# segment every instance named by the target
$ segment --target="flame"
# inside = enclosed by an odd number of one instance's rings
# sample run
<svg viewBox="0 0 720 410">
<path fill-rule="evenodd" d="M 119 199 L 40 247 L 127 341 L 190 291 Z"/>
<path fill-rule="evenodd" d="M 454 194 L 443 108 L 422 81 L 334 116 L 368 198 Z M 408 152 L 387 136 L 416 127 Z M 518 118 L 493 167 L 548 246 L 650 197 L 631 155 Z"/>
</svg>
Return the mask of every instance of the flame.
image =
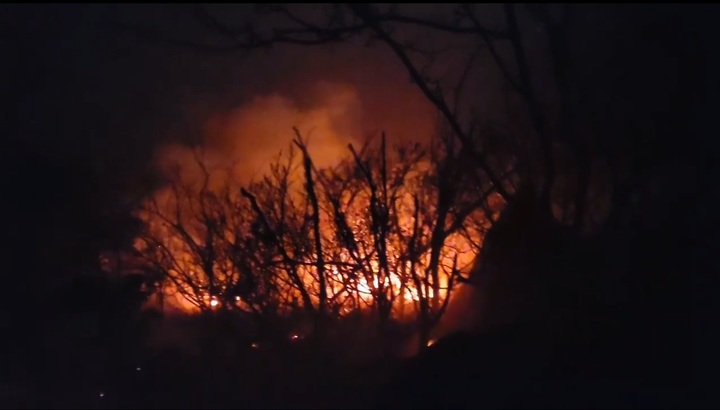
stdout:
<svg viewBox="0 0 720 410">
<path fill-rule="evenodd" d="M 465 225 L 449 234 L 441 247 L 436 271 L 432 266 L 429 246 L 436 210 L 437 192 L 429 188 L 425 179 L 433 169 L 428 157 L 418 162 L 397 183 L 398 171 L 404 164 L 391 163 L 389 175 L 398 188 L 392 204 L 395 220 L 383 248 L 385 258 L 380 258 L 370 210 L 371 196 L 361 177 L 354 176 L 355 166 L 345 147 L 346 138 L 339 138 L 338 124 L 345 124 L 342 128 L 353 129 L 356 124 L 352 121 L 341 121 L 356 110 L 357 96 L 348 88 L 332 104 L 307 110 L 300 109 L 291 101 L 275 96 L 256 99 L 252 104 L 213 124 L 213 131 L 222 142 L 209 142 L 209 155 L 203 155 L 201 166 L 190 149 L 177 146 L 167 148 L 160 156 L 160 169 L 174 182 L 154 193 L 136 213 L 146 224 L 145 233 L 135 241 L 134 250 L 156 265 L 162 265 L 165 280 L 160 283 L 164 306 L 188 312 L 229 307 L 250 310 L 248 302 L 239 296 L 227 293 L 243 274 L 232 258 L 227 244 L 249 234 L 256 214 L 239 192 L 239 186 L 247 186 L 246 177 L 259 169 L 270 168 L 264 154 L 276 150 L 269 138 L 255 138 L 255 145 L 237 144 L 241 134 L 264 135 L 277 134 L 302 119 L 304 124 L 320 124 L 313 134 L 311 156 L 320 158 L 320 163 L 314 163 L 320 175 L 333 163 L 345 164 L 345 180 L 357 184 L 339 193 L 339 200 L 357 249 L 351 250 L 339 241 L 335 216 L 324 192 L 318 194 L 321 209 L 320 222 L 324 265 L 319 267 L 315 249 L 289 252 L 299 264 L 300 287 L 277 259 L 272 261 L 273 288 L 281 306 L 288 307 L 293 299 L 301 300 L 301 287 L 307 290 L 313 303 L 317 304 L 321 293 L 320 270 L 325 272 L 325 292 L 341 315 L 372 307 L 381 296 L 391 303 L 393 315 L 401 317 L 417 313 L 423 299 L 440 306 L 452 295 L 454 269 L 462 271 L 472 264 L 477 254 L 484 227 Z M 294 172 L 289 179 L 294 185 L 286 198 L 275 197 L 278 187 L 264 179 L 254 185 L 260 191 L 258 199 L 263 207 L 275 207 L 281 202 L 290 209 L 289 223 L 292 233 L 281 239 L 291 250 L 296 236 L 313 237 L 314 231 L 301 223 L 308 214 L 302 199 L 303 173 L 297 162 L 285 164 Z M 227 225 L 218 236 L 225 244 L 219 245 L 221 254 L 208 266 L 202 262 L 200 252 L 208 230 L 198 213 L 207 196 L 223 197 L 225 202 L 212 204 L 213 210 L 227 216 Z M 265 165 L 243 165 L 243 170 L 227 166 L 231 159 L 246 160 L 234 151 L 254 154 L 252 159 Z M 416 225 L 418 242 L 424 244 L 411 252 L 409 238 L 413 236 Z M 180 164 L 171 164 L 170 158 L 179 159 Z M 209 180 L 204 180 L 204 172 L 210 170 Z M 222 152 L 229 152 L 232 158 L 223 158 Z M 415 209 L 415 202 L 419 197 L 420 209 Z M 103 266 L 111 266 L 104 259 Z"/>
<path fill-rule="evenodd" d="M 430 249 L 418 254 L 414 263 L 401 256 L 408 251 L 408 238 L 417 224 L 419 236 L 428 240 L 432 232 L 427 223 L 427 216 L 433 216 L 432 201 L 427 203 L 419 216 L 421 220 L 416 223 L 413 201 L 413 184 L 407 183 L 403 194 L 396 199 L 395 211 L 398 216 L 395 231 L 387 236 L 386 251 L 387 267 L 383 270 L 374 247 L 369 210 L 370 198 L 368 193 L 356 195 L 352 202 L 345 203 L 345 212 L 351 232 L 360 246 L 354 255 L 346 248 L 337 244 L 331 212 L 325 210 L 321 217 L 323 251 L 327 254 L 325 267 L 327 296 L 341 306 L 340 312 L 346 313 L 369 307 L 382 291 L 393 305 L 393 314 L 403 316 L 417 310 L 419 301 L 424 298 L 431 300 L 437 299 L 441 305 L 450 294 L 452 268 L 463 270 L 473 262 L 477 252 L 476 246 L 481 236 L 479 231 L 473 232 L 473 237 L 457 232 L 448 235 L 440 251 L 437 275 L 430 275 Z M 172 280 L 164 284 L 163 292 L 178 296 L 173 302 L 179 310 L 193 311 L 202 306 L 212 309 L 223 307 L 218 297 L 226 290 L 221 286 L 214 295 L 208 289 L 204 293 L 197 290 L 208 286 L 201 264 L 190 240 L 197 244 L 203 243 L 203 228 L 188 209 L 197 209 L 197 203 L 173 195 L 171 189 L 164 189 L 148 200 L 156 211 L 140 213 L 155 243 L 150 243 L 147 238 L 137 238 L 134 248 L 141 253 L 152 253 L 155 245 L 170 266 L 167 272 Z M 299 272 L 303 285 L 312 295 L 313 301 L 317 303 L 320 282 L 314 253 L 310 252 L 303 260 Z M 215 276 L 234 281 L 238 274 L 229 258 L 218 258 L 213 268 Z M 359 272 L 351 272 L 347 267 L 357 263 L 357 259 L 368 260 Z M 299 292 L 290 285 L 283 290 L 286 298 L 299 297 Z M 184 224 L 190 239 L 174 231 L 173 224 Z M 239 296 L 231 298 L 239 307 L 244 303 Z M 232 232 L 227 239 L 232 240 Z"/>
<path fill-rule="evenodd" d="M 330 229 L 325 229 L 323 245 L 326 252 L 334 254 L 333 260 L 325 266 L 327 295 L 343 307 L 340 311 L 344 314 L 370 307 L 380 291 L 385 292 L 392 301 L 394 314 L 402 317 L 416 310 L 421 299 L 438 299 L 441 304 L 449 295 L 449 280 L 452 266 L 456 263 L 458 269 L 463 270 L 473 262 L 477 251 L 472 241 L 459 233 L 450 234 L 440 252 L 438 283 L 433 285 L 429 271 L 430 250 L 420 255 L 414 266 L 410 261 L 402 260 L 400 256 L 406 244 L 396 236 L 388 238 L 387 249 L 388 272 L 384 274 L 376 255 L 367 263 L 368 271 L 360 272 L 353 279 L 343 266 L 352 265 L 355 259 L 347 250 L 333 244 Z M 155 237 L 163 238 L 164 244 L 174 260 L 174 267 L 169 273 L 177 277 L 184 275 L 194 275 L 200 284 L 203 272 L 186 240 L 171 232 L 166 225 L 156 217 L 147 216 L 146 220 L 151 230 L 156 230 Z M 194 311 L 203 304 L 211 309 L 220 308 L 222 304 L 216 295 L 205 292 L 190 300 L 185 296 L 189 289 L 180 289 L 188 283 L 172 281 L 165 284 L 164 292 L 175 296 L 174 301 L 165 300 L 181 311 Z M 367 208 L 360 202 L 354 207 L 350 207 L 349 222 L 355 237 L 366 244 L 372 243 L 372 238 L 367 226 Z M 311 254 L 299 272 L 303 285 L 312 292 L 314 303 L 319 299 L 319 281 L 317 269 Z M 406 208 L 400 222 L 400 228 L 410 233 L 415 219 Z M 138 239 L 135 249 L 148 251 L 148 242 Z M 291 287 L 286 287 L 286 298 L 297 297 L 299 292 Z M 231 299 L 239 306 L 244 303 L 238 295 Z M 371 250 L 361 255 L 364 258 L 371 254 Z M 413 278 L 419 279 L 422 286 L 418 286 Z M 324 227 L 331 226 L 325 221 Z"/>
</svg>

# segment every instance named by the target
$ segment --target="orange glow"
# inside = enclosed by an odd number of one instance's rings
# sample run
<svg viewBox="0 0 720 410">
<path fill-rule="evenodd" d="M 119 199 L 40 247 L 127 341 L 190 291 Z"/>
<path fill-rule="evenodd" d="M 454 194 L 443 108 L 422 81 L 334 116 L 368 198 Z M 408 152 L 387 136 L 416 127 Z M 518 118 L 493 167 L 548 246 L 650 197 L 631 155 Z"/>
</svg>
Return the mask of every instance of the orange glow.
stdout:
<svg viewBox="0 0 720 410">
<path fill-rule="evenodd" d="M 355 255 L 338 243 L 331 207 L 323 195 L 319 195 L 321 203 L 321 240 L 325 260 L 326 290 L 328 298 L 339 307 L 338 312 L 344 314 L 372 307 L 382 289 L 392 304 L 392 315 L 399 318 L 416 316 L 420 306 L 418 302 L 424 298 L 441 306 L 450 293 L 448 289 L 454 262 L 458 271 L 465 271 L 475 258 L 482 227 L 466 226 L 464 232 L 457 231 L 448 235 L 440 251 L 436 284 L 431 270 L 429 242 L 432 229 L 427 225 L 435 219 L 435 205 L 434 192 L 421 184 L 427 164 L 421 162 L 416 165 L 417 170 L 409 173 L 398 187 L 394 207 L 397 218 L 386 238 L 387 274 L 381 268 L 372 232 L 372 216 L 369 210 L 371 197 L 367 190 L 352 191 L 353 195 L 343 193 L 341 200 L 350 230 L 358 245 Z M 191 191 L 187 197 L 167 187 L 148 200 L 145 210 L 138 214 L 147 224 L 146 236 L 136 239 L 136 251 L 163 259 L 169 280 L 165 284 L 164 292 L 175 296 L 173 300 L 165 299 L 166 304 L 185 312 L 220 308 L 221 304 L 217 297 L 226 289 L 222 282 L 215 295 L 197 291 L 211 286 L 194 247 L 202 244 L 206 228 L 198 219 L 199 195 Z M 316 255 L 311 252 L 294 256 L 299 259 L 298 273 L 313 302 L 317 305 L 320 292 Z M 221 248 L 226 245 L 216 245 L 218 254 L 213 266 L 214 276 L 233 284 L 242 274 Z M 252 219 L 254 214 L 247 204 L 247 200 L 234 191 L 229 191 L 229 203 L 222 205 L 243 217 Z M 276 272 L 285 299 L 300 298 L 300 293 L 289 276 L 289 271 Z M 416 254 L 415 265 L 408 259 L 409 239 L 413 233 L 416 211 L 418 216 L 418 242 L 426 244 L 424 250 Z M 413 198 L 421 193 L 424 199 L 419 209 L 415 210 Z M 247 308 L 240 296 L 232 296 L 237 308 Z M 225 232 L 225 240 L 232 242 L 236 234 L 228 228 Z M 298 234 L 311 239 L 313 229 L 305 227 L 306 231 Z M 365 261 L 358 271 L 353 272 L 349 267 L 356 266 L 359 259 Z M 190 239 L 176 229 L 181 225 Z M 247 226 L 244 221 L 235 221 L 242 226 Z M 284 239 L 290 241 L 297 239 L 292 236 Z M 159 250 L 153 253 L 153 245 Z"/>
<path fill-rule="evenodd" d="M 307 303 L 301 296 L 304 289 L 315 307 L 319 306 L 321 270 L 325 272 L 325 291 L 330 309 L 342 315 L 377 306 L 385 297 L 390 303 L 394 317 L 413 317 L 421 308 L 421 301 L 427 300 L 436 310 L 452 293 L 454 269 L 464 271 L 474 261 L 485 225 L 480 211 L 470 214 L 466 223 L 449 233 L 442 244 L 435 270 L 431 265 L 430 244 L 437 211 L 437 188 L 426 181 L 433 171 L 431 157 L 427 152 L 405 163 L 392 148 L 388 149 L 388 179 L 393 186 L 393 198 L 387 200 L 393 218 L 383 244 L 376 243 L 375 224 L 370 208 L 372 194 L 347 149 L 347 142 L 360 140 L 362 109 L 357 91 L 349 85 L 321 83 L 316 88 L 317 101 L 307 106 L 280 95 L 259 96 L 243 107 L 211 119 L 205 129 L 206 142 L 200 154 L 180 145 L 169 146 L 158 152 L 157 162 L 160 172 L 172 183 L 156 191 L 136 213 L 145 223 L 145 232 L 135 240 L 134 248 L 164 280 L 159 284 L 163 307 L 188 312 L 229 308 L 252 310 L 247 298 L 239 296 L 235 289 L 248 270 L 268 281 L 279 310 L 292 309 L 298 302 Z M 320 205 L 320 227 L 324 265 L 319 269 L 312 224 L 306 222 L 310 213 L 304 193 L 305 183 L 299 155 L 289 162 L 287 149 L 281 158 L 276 155 L 287 142 L 294 126 L 307 138 Z M 240 193 L 240 187 L 246 187 L 257 197 L 260 207 L 274 218 L 269 225 L 282 225 L 286 232 L 279 242 L 289 255 L 283 255 L 266 244 L 256 245 L 270 255 L 259 255 L 251 268 L 237 263 L 235 244 L 258 239 L 255 230 L 258 218 L 255 211 Z M 328 196 L 337 199 L 357 248 L 352 251 L 340 240 L 335 212 Z M 262 179 L 273 172 L 272 161 L 289 169 L 287 192 L 281 197 L 276 175 Z M 220 229 L 209 230 L 202 216 L 202 208 L 223 217 Z M 202 261 L 202 255 L 208 236 L 212 236 L 212 262 Z M 288 257 L 295 264 L 300 286 L 288 269 Z M 277 221 L 280 203 L 288 210 L 284 220 Z M 410 238 L 414 236 L 417 242 L 411 250 Z M 329 187 L 320 182 L 322 178 L 329 178 Z M 378 161 L 373 164 L 373 172 L 377 171 Z"/>
</svg>

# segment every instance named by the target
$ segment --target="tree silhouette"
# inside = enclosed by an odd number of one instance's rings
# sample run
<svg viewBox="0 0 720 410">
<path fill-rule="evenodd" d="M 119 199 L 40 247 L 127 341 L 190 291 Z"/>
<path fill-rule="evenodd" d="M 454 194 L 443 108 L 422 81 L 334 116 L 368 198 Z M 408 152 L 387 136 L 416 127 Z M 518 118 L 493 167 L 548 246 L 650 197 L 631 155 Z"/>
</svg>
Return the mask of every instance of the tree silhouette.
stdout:
<svg viewBox="0 0 720 410">
<path fill-rule="evenodd" d="M 715 87 L 705 65 L 718 62 L 713 52 L 701 44 L 710 31 L 706 16 L 716 9 L 680 9 L 672 7 L 612 7 L 569 5 L 507 5 L 497 6 L 450 5 L 428 18 L 401 6 L 331 5 L 320 8 L 269 5 L 257 7 L 260 17 L 272 16 L 272 23 L 233 25 L 202 6 L 194 9 L 197 21 L 219 34 L 215 49 L 240 50 L 269 47 L 275 44 L 317 45 L 364 40 L 390 48 L 429 102 L 435 106 L 469 162 L 470 174 L 480 173 L 483 183 L 462 185 L 465 192 L 480 186 L 479 196 L 491 189 L 508 203 L 508 209 L 491 231 L 472 278 L 484 283 L 491 300 L 508 299 L 493 308 L 492 331 L 500 331 L 507 322 L 521 322 L 529 339 L 539 327 L 546 330 L 554 348 L 566 351 L 554 360 L 559 368 L 579 357 L 579 367 L 563 374 L 600 375 L 593 351 L 605 349 L 599 357 L 621 357 L 604 370 L 618 376 L 628 372 L 649 383 L 662 377 L 675 381 L 684 368 L 679 359 L 662 356 L 662 349 L 687 350 L 688 321 L 704 315 L 688 311 L 687 287 L 704 272 L 695 264 L 684 277 L 686 261 L 708 250 L 708 244 L 693 240 L 689 229 L 713 222 L 706 210 L 712 202 L 710 190 L 698 189 L 692 181 L 706 181 L 714 169 L 709 163 L 709 108 Z M 495 73 L 507 91 L 503 97 L 507 110 L 498 109 L 512 122 L 484 118 L 475 108 L 486 101 L 473 100 L 467 74 Z M 471 44 L 467 49 L 482 54 L 491 65 L 458 64 L 444 58 L 426 41 L 412 42 L 412 32 L 433 35 L 454 44 Z M 454 81 L 441 78 L 424 61 L 465 67 Z M 602 320 L 594 337 L 583 321 Z M 495 146 L 497 129 L 510 137 Z M 511 177 L 501 176 L 510 168 Z M 509 180 L 519 189 L 507 187 Z M 632 340 L 623 346 L 619 339 Z"/>
<path fill-rule="evenodd" d="M 194 160 L 200 176 L 193 181 L 178 176 L 163 190 L 151 198 L 137 212 L 146 225 L 135 246 L 145 270 L 158 293 L 176 293 L 195 308 L 206 312 L 234 310 L 253 315 L 266 325 L 269 319 L 304 311 L 315 324 L 315 332 L 321 338 L 330 323 L 356 312 L 372 311 L 379 335 L 387 335 L 391 321 L 409 322 L 420 334 L 420 346 L 427 344 L 431 332 L 445 312 L 454 290 L 466 279 L 462 274 L 480 247 L 480 238 L 498 212 L 497 203 L 490 200 L 492 192 L 460 191 L 455 184 L 459 179 L 474 177 L 464 172 L 466 155 L 453 149 L 452 142 L 438 137 L 431 145 L 401 144 L 388 148 L 383 134 L 378 147 L 368 143 L 359 151 L 350 145 L 350 157 L 333 168 L 316 169 L 298 130 L 294 145 L 301 154 L 299 160 L 292 148 L 285 158 L 279 156 L 267 176 L 243 189 L 229 178 L 230 171 L 207 169 L 198 154 Z"/>
</svg>

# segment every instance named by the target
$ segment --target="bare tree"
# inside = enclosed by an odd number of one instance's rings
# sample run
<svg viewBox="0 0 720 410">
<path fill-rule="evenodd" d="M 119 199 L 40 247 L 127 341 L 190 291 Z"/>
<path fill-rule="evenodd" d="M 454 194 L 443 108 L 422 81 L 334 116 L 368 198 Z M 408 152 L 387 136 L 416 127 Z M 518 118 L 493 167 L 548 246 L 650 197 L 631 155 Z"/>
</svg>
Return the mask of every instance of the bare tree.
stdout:
<svg viewBox="0 0 720 410">
<path fill-rule="evenodd" d="M 503 199 L 508 200 L 512 194 L 506 187 L 501 175 L 505 172 L 492 165 L 497 152 L 485 144 L 487 131 L 476 126 L 484 121 L 471 111 L 469 122 L 461 113 L 460 106 L 468 102 L 459 95 L 470 93 L 466 82 L 468 75 L 489 68 L 474 65 L 478 53 L 484 53 L 494 63 L 494 67 L 508 87 L 509 98 L 521 103 L 511 108 L 516 114 L 514 121 L 528 125 L 520 131 L 522 143 L 513 147 L 515 157 L 521 160 L 515 170 L 525 179 L 532 180 L 541 193 L 540 200 L 550 210 L 551 203 L 569 213 L 570 222 L 579 230 L 588 222 L 586 200 L 598 178 L 593 178 L 593 163 L 604 158 L 610 167 L 620 166 L 612 160 L 610 151 L 603 154 L 589 150 L 592 143 L 587 137 L 578 135 L 574 121 L 578 94 L 571 67 L 572 56 L 569 39 L 577 8 L 568 5 L 496 6 L 448 5 L 435 18 L 421 17 L 400 6 L 374 5 L 331 5 L 311 8 L 299 6 L 259 5 L 256 12 L 269 25 L 263 28 L 257 23 L 235 24 L 224 16 L 216 16 L 210 8 L 198 6 L 192 8 L 192 17 L 217 35 L 216 44 L 185 44 L 199 49 L 225 51 L 272 47 L 276 44 L 291 44 L 308 46 L 360 40 L 384 44 L 395 54 L 424 95 L 437 109 L 464 150 L 472 154 L 474 164 Z M 447 38 L 449 43 L 469 44 L 470 55 L 465 68 L 454 85 L 433 75 L 431 67 L 447 49 L 427 46 L 412 40 L 408 32 L 422 32 Z M 528 51 L 530 41 L 543 43 L 538 47 L 544 51 L 551 68 L 551 78 L 540 78 L 542 71 L 535 68 Z M 558 200 L 556 182 L 559 171 L 566 180 L 569 172 L 573 177 L 563 183 L 573 198 L 567 205 Z M 539 93 L 537 84 L 542 81 L 553 82 L 557 103 L 548 104 L 546 96 Z M 182 45 L 159 32 L 144 28 L 145 34 Z M 559 169 L 558 154 L 566 157 L 564 169 Z"/>
<path fill-rule="evenodd" d="M 301 154 L 299 161 L 293 148 L 285 158 L 279 156 L 267 176 L 243 189 L 227 178 L 220 183 L 211 184 L 211 174 L 199 156 L 195 158 L 200 177 L 195 181 L 183 181 L 180 175 L 162 192 L 147 201 L 139 213 L 147 225 L 137 245 L 150 269 L 168 285 L 160 289 L 171 290 L 202 311 L 239 310 L 262 319 L 304 310 L 314 321 L 317 332 L 323 333 L 330 318 L 340 318 L 352 312 L 368 310 L 374 312 L 380 334 L 385 334 L 390 320 L 413 323 L 420 332 L 423 345 L 443 314 L 461 277 L 460 273 L 479 250 L 481 234 L 493 217 L 487 213 L 490 189 L 477 196 L 477 190 L 459 190 L 458 180 L 474 178 L 465 171 L 467 155 L 449 145 L 451 140 L 438 138 L 432 145 L 401 144 L 388 149 L 384 134 L 378 147 L 367 142 L 359 151 L 350 145 L 349 157 L 334 168 L 316 169 L 298 129 L 293 144 Z"/>
<path fill-rule="evenodd" d="M 301 259 L 310 249 L 306 236 L 297 233 L 305 233 L 309 227 L 310 223 L 301 204 L 291 190 L 292 186 L 291 175 L 296 164 L 294 151 L 290 150 L 287 162 L 283 164 L 277 163 L 271 167 L 271 175 L 267 176 L 261 181 L 253 184 L 247 189 L 241 187 L 241 194 L 250 203 L 253 216 L 251 231 L 256 239 L 269 253 L 268 262 L 272 263 L 273 268 L 283 270 L 287 287 L 285 289 L 290 296 L 293 305 L 296 305 L 295 298 L 300 298 L 302 302 L 302 309 L 314 315 L 317 309 L 316 304 L 312 298 L 312 291 L 303 277 Z"/>
<path fill-rule="evenodd" d="M 467 264 L 479 250 L 480 231 L 486 229 L 488 218 L 483 208 L 488 195 L 475 196 L 476 191 L 464 192 L 456 188 L 457 178 L 464 178 L 463 161 L 451 156 L 438 139 L 435 146 L 423 147 L 419 144 L 402 144 L 388 150 L 383 134 L 379 147 L 370 150 L 366 144 L 359 152 L 350 146 L 355 163 L 346 163 L 332 171 L 319 173 L 329 213 L 327 218 L 334 233 L 326 249 L 333 249 L 334 260 L 329 259 L 333 272 L 341 273 L 344 288 L 350 290 L 343 298 L 356 306 L 361 302 L 368 304 L 377 314 L 379 328 L 382 333 L 392 317 L 402 317 L 409 306 L 416 328 L 421 331 L 421 343 L 426 344 L 431 330 L 442 316 L 460 277 L 459 257 Z"/>
<path fill-rule="evenodd" d="M 158 276 L 159 293 L 177 293 L 183 301 L 187 302 L 201 311 L 226 310 L 238 310 L 258 316 L 266 316 L 276 312 L 279 308 L 276 303 L 280 288 L 274 277 L 266 273 L 268 268 L 267 253 L 248 228 L 250 224 L 251 210 L 238 194 L 231 182 L 225 182 L 218 186 L 210 187 L 211 171 L 206 168 L 202 158 L 196 153 L 195 164 L 200 170 L 200 181 L 185 181 L 178 172 L 172 182 L 160 193 L 148 199 L 137 214 L 145 221 L 145 229 L 136 242 L 136 247 L 145 261 L 147 270 Z"/>
<path fill-rule="evenodd" d="M 594 334 L 625 339 L 632 333 L 637 340 L 621 357 L 635 363 L 637 354 L 647 358 L 640 366 L 653 370 L 667 358 L 660 354 L 649 359 L 650 346 L 670 346 L 671 332 L 688 333 L 675 326 L 668 326 L 655 316 L 680 317 L 662 305 L 675 294 L 659 289 L 688 281 L 674 273 L 663 275 L 661 271 L 685 272 L 683 257 L 669 256 L 673 270 L 656 262 L 657 254 L 633 243 L 645 241 L 655 250 L 689 249 L 681 240 L 669 240 L 662 244 L 654 236 L 663 236 L 662 225 L 671 219 L 655 216 L 653 223 L 643 224 L 641 201 L 649 205 L 655 198 L 681 198 L 677 193 L 655 196 L 644 191 L 677 170 L 665 164 L 663 172 L 642 169 L 649 164 L 666 160 L 678 145 L 649 160 L 646 151 L 657 129 L 647 130 L 627 126 L 623 117 L 635 115 L 633 109 L 594 113 L 582 112 L 587 90 L 579 81 L 593 82 L 594 77 L 578 78 L 573 62 L 578 46 L 572 44 L 578 7 L 570 5 L 497 6 L 499 19 L 491 25 L 477 5 L 455 5 L 450 16 L 421 17 L 402 11 L 400 6 L 360 5 L 332 5 L 311 10 L 289 6 L 262 6 L 261 14 L 268 14 L 274 23 L 263 28 L 258 24 L 233 25 L 199 6 L 195 11 L 197 19 L 216 32 L 224 43 L 214 45 L 194 44 L 197 48 L 228 51 L 270 47 L 276 44 L 314 45 L 363 40 L 389 47 L 420 90 L 441 115 L 449 132 L 445 154 L 425 176 L 432 180 L 430 192 L 412 189 L 408 171 L 396 185 L 383 141 L 379 153 L 355 152 L 344 170 L 315 170 L 306 154 L 304 160 L 305 200 L 293 230 L 284 244 L 282 263 L 294 270 L 294 283 L 306 300 L 305 307 L 332 315 L 367 306 L 375 311 L 382 328 L 408 291 L 416 308 L 421 344 L 442 315 L 454 283 L 478 279 L 460 277 L 454 256 L 449 263 L 443 257 L 451 232 L 462 232 L 472 223 L 481 231 L 493 223 L 498 209 L 490 204 L 499 198 L 510 204 L 484 245 L 477 272 L 503 279 L 488 287 L 494 295 L 486 307 L 498 314 L 495 319 L 525 322 L 523 336 L 540 334 L 583 351 L 609 341 L 597 341 Z M 407 28 L 472 43 L 468 54 L 482 53 L 500 75 L 507 90 L 508 115 L 517 124 L 489 124 L 471 107 L 462 112 L 460 93 L 475 91 L 463 86 L 465 74 L 454 84 L 444 81 L 422 61 L 436 58 L 437 50 L 404 39 Z M 652 288 L 653 295 L 634 307 L 628 295 L 640 288 Z M 596 362 L 604 361 L 584 352 L 586 363 L 577 365 L 594 375 Z M 608 228 L 587 239 L 587 227 L 603 225 Z M 267 211 L 247 194 L 259 219 Z M 409 198 L 392 193 L 398 186 L 409 189 Z M 685 90 L 697 90 L 699 82 L 684 80 Z M 640 225 L 652 228 L 638 234 L 632 231 Z M 655 331 L 650 338 L 641 334 L 646 327 Z M 692 161 L 684 157 L 682 167 L 692 168 Z M 620 98 L 610 96 L 608 105 L 620 103 Z M 695 74 L 688 68 L 683 77 L 690 78 Z M 401 221 L 403 215 L 411 222 L 407 228 Z M 635 316 L 626 320 L 625 307 Z M 478 70 L 468 63 L 464 72 Z M 667 205 L 656 208 L 684 211 Z M 304 276 L 315 278 L 309 287 Z M 628 367 L 612 365 L 621 372 Z M 482 208 L 485 216 L 474 215 Z M 263 221 L 268 231 L 275 228 Z"/>
</svg>

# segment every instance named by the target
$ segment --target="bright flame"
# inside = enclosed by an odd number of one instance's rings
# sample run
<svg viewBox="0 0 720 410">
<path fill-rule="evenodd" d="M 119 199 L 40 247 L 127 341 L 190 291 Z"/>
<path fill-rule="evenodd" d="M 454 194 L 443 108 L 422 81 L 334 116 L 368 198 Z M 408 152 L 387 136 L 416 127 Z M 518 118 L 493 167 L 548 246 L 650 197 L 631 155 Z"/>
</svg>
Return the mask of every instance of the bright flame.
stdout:
<svg viewBox="0 0 720 410">
<path fill-rule="evenodd" d="M 415 223 L 413 197 L 410 191 L 418 188 L 409 183 L 404 187 L 405 193 L 396 199 L 396 211 L 399 217 L 396 221 L 395 232 L 388 235 L 386 245 L 387 273 L 382 269 L 373 244 L 374 239 L 369 227 L 371 219 L 368 211 L 370 200 L 366 193 L 357 195 L 352 203 L 347 206 L 345 214 L 353 234 L 366 248 L 354 256 L 346 249 L 328 240 L 323 247 L 333 253 L 335 262 L 326 268 L 328 295 L 342 305 L 349 304 L 354 309 L 361 309 L 372 305 L 381 291 L 387 293 L 392 303 L 394 316 L 404 316 L 417 310 L 421 299 L 437 301 L 440 306 L 450 294 L 448 286 L 457 286 L 457 282 L 449 280 L 460 271 L 465 271 L 473 262 L 478 250 L 472 242 L 479 243 L 480 232 L 470 230 L 470 238 L 458 232 L 449 234 L 440 250 L 436 277 L 431 270 L 431 251 L 427 249 L 418 255 L 414 265 L 401 255 L 408 255 L 409 239 L 412 235 Z M 306 268 L 301 271 L 306 287 L 318 290 L 319 279 L 310 259 Z M 347 267 L 355 265 L 359 255 L 360 259 L 369 258 L 361 270 L 354 275 Z M 418 235 L 428 242 L 432 231 L 429 227 L 418 224 Z M 325 227 L 334 225 L 327 215 L 326 220 L 321 222 Z M 427 204 L 424 211 L 433 214 L 432 204 Z M 331 233 L 325 233 L 328 239 L 334 238 Z"/>
<path fill-rule="evenodd" d="M 424 298 L 433 309 L 444 304 L 457 282 L 450 281 L 460 271 L 465 271 L 474 261 L 484 226 L 476 221 L 485 219 L 480 210 L 467 219 L 474 221 L 447 235 L 440 249 L 436 270 L 432 269 L 430 244 L 436 215 L 437 191 L 426 183 L 428 162 L 418 162 L 410 172 L 402 176 L 393 198 L 392 213 L 393 219 L 384 243 L 386 267 L 381 267 L 370 209 L 371 195 L 361 178 L 346 175 L 345 180 L 357 184 L 339 192 L 338 197 L 347 228 L 354 239 L 354 248 L 341 240 L 337 220 L 325 192 L 319 191 L 321 235 L 327 296 L 336 311 L 345 314 L 375 306 L 384 298 L 390 302 L 394 317 L 407 317 L 418 314 Z M 135 248 L 163 270 L 163 274 L 170 279 L 163 284 L 163 292 L 176 295 L 175 302 L 181 310 L 190 311 L 206 308 L 217 308 L 223 305 L 216 297 L 231 297 L 237 307 L 248 310 L 247 299 L 225 293 L 244 275 L 233 258 L 232 242 L 240 239 L 257 240 L 260 235 L 250 229 L 256 214 L 236 187 L 228 188 L 232 182 L 225 179 L 212 185 L 228 189 L 223 200 L 230 203 L 211 203 L 212 212 L 224 212 L 225 217 L 222 235 L 217 235 L 212 266 L 202 263 L 207 228 L 197 210 L 202 208 L 205 196 L 199 194 L 195 185 L 180 193 L 170 187 L 157 192 L 138 214 L 146 223 L 146 233 L 136 240 Z M 289 231 L 280 241 L 287 252 L 295 252 L 298 240 L 309 239 L 300 252 L 289 256 L 298 262 L 297 273 L 312 302 L 317 304 L 320 293 L 320 280 L 314 248 L 312 224 L 305 223 L 308 212 L 295 197 L 277 197 L 277 186 L 258 184 L 258 200 L 262 206 L 271 208 L 279 203 L 287 205 L 289 214 L 283 222 Z M 291 300 L 302 301 L 299 287 L 275 254 L 262 266 L 271 266 L 268 277 L 272 277 L 281 301 L 279 309 L 288 309 Z M 411 249 L 411 237 L 416 237 L 415 249 Z M 276 213 L 277 209 L 266 209 L 269 215 Z M 398 166 L 387 171 L 400 173 Z M 453 215 L 444 225 L 449 226 Z"/>
</svg>

